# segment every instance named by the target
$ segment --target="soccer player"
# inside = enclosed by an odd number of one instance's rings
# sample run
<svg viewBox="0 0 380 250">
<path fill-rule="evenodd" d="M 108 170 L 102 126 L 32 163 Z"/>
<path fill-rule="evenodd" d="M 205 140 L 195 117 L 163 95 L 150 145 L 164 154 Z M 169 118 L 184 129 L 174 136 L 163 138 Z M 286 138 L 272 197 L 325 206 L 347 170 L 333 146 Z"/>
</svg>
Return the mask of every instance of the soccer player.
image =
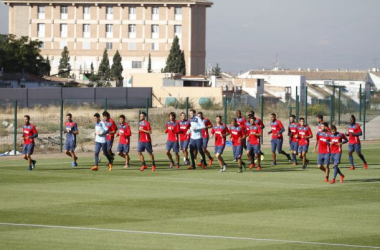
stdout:
<svg viewBox="0 0 380 250">
<path fill-rule="evenodd" d="M 31 124 L 30 121 L 30 116 L 25 114 L 24 118 L 23 135 L 22 134 L 23 140 L 22 154 L 24 155 L 24 159 L 27 160 L 29 165 L 28 170 L 31 171 L 35 168 L 36 164 L 36 161 L 31 158 L 32 155 L 34 151 L 34 145 L 35 147 L 34 138 L 38 138 L 38 134 L 35 125 Z"/>
<path fill-rule="evenodd" d="M 183 111 L 180 115 L 182 120 L 178 121 L 179 127 L 179 132 L 180 150 L 182 151 L 184 158 L 184 163 L 185 165 L 189 165 L 190 163 L 188 156 L 188 148 L 189 144 L 190 136 L 188 133 L 188 131 L 190 128 L 190 122 L 186 119 L 186 115 Z"/>
<path fill-rule="evenodd" d="M 168 137 L 166 145 L 166 153 L 171 163 L 170 164 L 170 169 L 173 168 L 174 164 L 173 157 L 172 159 L 172 155 L 170 152 L 172 149 L 175 154 L 177 163 L 176 167 L 178 170 L 179 166 L 179 148 L 178 141 L 179 125 L 176 120 L 176 114 L 172 111 L 169 115 L 169 120 L 166 125 L 165 133 L 168 134 Z"/>
<path fill-rule="evenodd" d="M 71 163 L 72 168 L 77 166 L 77 159 L 78 159 L 74 152 L 76 147 L 76 137 L 79 133 L 78 127 L 76 123 L 72 120 L 72 114 L 68 113 L 66 116 L 67 121 L 65 123 L 65 128 L 64 132 L 66 135 L 65 150 L 65 154 L 72 158 L 73 160 L 72 165 Z"/>
<path fill-rule="evenodd" d="M 290 150 L 292 155 L 293 163 L 292 165 L 295 166 L 298 164 L 297 160 L 297 156 L 299 144 L 299 140 L 298 129 L 299 125 L 296 121 L 296 119 L 295 115 L 291 115 L 289 119 L 290 123 L 289 122 L 288 133 L 289 138 Z"/>
<path fill-rule="evenodd" d="M 340 182 L 343 183 L 344 176 L 341 172 L 338 166 L 339 162 L 340 163 L 342 151 L 342 144 L 344 144 L 348 142 L 347 138 L 346 137 L 343 133 L 339 133 L 337 130 L 336 126 L 332 125 L 331 128 L 330 140 L 331 156 L 331 160 L 333 165 L 334 163 L 334 176 L 330 183 L 333 184 L 335 183 L 335 180 L 338 173 L 340 176 Z"/>
<path fill-rule="evenodd" d="M 320 114 L 316 116 L 316 120 L 318 124 L 318 132 L 321 132 L 322 131 L 321 127 L 323 123 L 324 124 L 325 123 L 323 119 L 323 115 Z M 326 128 L 325 126 L 326 131 L 329 132 L 330 132 L 330 127 L 329 129 L 328 124 Z"/>
<path fill-rule="evenodd" d="M 316 141 L 314 147 L 313 153 L 315 153 L 317 145 L 318 147 L 318 156 L 317 161 L 318 167 L 321 171 L 325 172 L 325 182 L 329 182 L 329 175 L 330 169 L 329 171 L 330 157 L 330 134 L 326 129 L 329 125 L 325 122 L 321 124 L 321 131 L 316 133 Z"/>
<path fill-rule="evenodd" d="M 280 120 L 276 120 L 276 114 L 272 113 L 270 117 L 271 121 L 270 125 L 271 127 L 271 131 L 269 131 L 267 135 L 272 134 L 271 140 L 271 144 L 272 156 L 273 161 L 271 165 L 277 165 L 276 158 L 276 150 L 277 148 L 279 154 L 283 154 L 284 155 L 288 158 L 289 162 L 291 162 L 291 159 L 289 154 L 282 150 L 283 140 L 283 136 L 282 134 L 285 130 L 283 125 Z"/>
<path fill-rule="evenodd" d="M 95 136 L 96 134 L 95 141 L 95 166 L 90 170 L 94 171 L 98 171 L 99 155 L 100 149 L 102 149 L 103 153 L 106 157 L 108 160 L 108 171 L 111 171 L 113 166 L 113 162 L 112 157 L 108 154 L 107 145 L 107 141 L 106 137 L 109 132 L 108 128 L 105 123 L 104 121 L 101 121 L 99 113 L 95 113 L 97 114 L 94 114 L 95 128 Z"/>
<path fill-rule="evenodd" d="M 257 165 L 258 163 L 257 170 L 259 171 L 262 169 L 260 163 L 261 165 L 261 159 L 260 140 L 261 134 L 262 132 L 260 126 L 255 123 L 255 118 L 251 117 L 249 121 L 250 121 L 251 127 L 247 130 L 249 134 L 248 135 L 247 144 L 247 148 L 249 152 L 251 155 L 252 160 L 254 161 L 255 157 L 257 160 Z M 249 169 L 251 169 L 255 167 L 255 166 L 254 162 L 252 166 L 252 163 Z"/>
<path fill-rule="evenodd" d="M 306 169 L 307 163 L 308 162 L 306 156 L 308 151 L 310 140 L 312 137 L 313 139 L 313 134 L 309 126 L 305 124 L 305 120 L 304 118 L 300 118 L 299 120 L 300 124 L 298 128 L 297 127 L 298 133 L 298 137 L 299 139 L 298 144 L 299 144 L 298 148 L 298 152 L 299 156 L 302 160 L 303 165 L 302 168 L 305 169 Z"/>
<path fill-rule="evenodd" d="M 209 161 L 209 165 L 212 165 L 212 163 L 214 159 L 212 158 L 210 153 L 207 149 L 209 138 L 209 129 L 213 126 L 210 120 L 204 117 L 203 112 L 198 112 L 198 118 L 199 116 L 202 120 L 205 126 L 205 127 L 202 131 L 202 149 L 205 155 L 208 157 Z M 201 161 L 198 165 L 198 166 L 202 166 L 202 162 Z M 197 153 L 196 152 L 195 155 L 195 159 L 197 155 Z"/>
<path fill-rule="evenodd" d="M 196 116 L 196 112 L 193 108 L 190 111 L 190 128 L 187 133 L 190 134 L 190 144 L 189 142 L 190 148 L 191 164 L 189 168 L 187 169 L 191 170 L 196 169 L 195 166 L 195 151 L 197 150 L 201 154 L 201 158 L 202 168 L 206 169 L 207 165 L 206 162 L 205 155 L 202 149 L 203 142 L 202 133 L 202 129 L 205 129 L 206 127 L 203 121 L 200 117 Z"/>
<path fill-rule="evenodd" d="M 117 152 L 119 156 L 125 159 L 125 164 L 124 168 L 129 168 L 130 162 L 129 152 L 130 148 L 130 141 L 131 131 L 130 127 L 128 123 L 126 123 L 126 119 L 124 115 L 120 115 L 119 118 L 118 132 L 115 137 L 120 137 L 118 146 L 117 148 Z"/>
<path fill-rule="evenodd" d="M 219 165 L 221 169 L 220 172 L 226 172 L 227 168 L 227 166 L 222 156 L 226 143 L 226 138 L 229 134 L 229 130 L 227 126 L 222 123 L 222 117 L 218 114 L 216 117 L 216 124 L 212 127 L 211 132 L 211 139 L 215 134 L 215 154 L 217 158 Z"/>
<path fill-rule="evenodd" d="M 146 150 L 148 153 L 152 162 L 152 166 L 151 170 L 154 172 L 156 169 L 156 167 L 153 152 L 151 140 L 151 136 L 150 136 L 152 133 L 150 124 L 146 119 L 146 114 L 145 112 L 141 112 L 139 119 L 140 119 L 139 126 L 139 141 L 137 150 L 138 152 L 139 157 L 142 163 L 142 168 L 141 166 L 140 171 L 144 171 L 147 167 L 144 157 L 142 153 Z"/>
<path fill-rule="evenodd" d="M 108 156 L 109 154 L 112 158 L 113 161 L 114 159 L 114 154 L 112 151 L 113 144 L 114 140 L 114 137 L 117 131 L 117 126 L 113 119 L 110 118 L 110 114 L 106 111 L 104 111 L 102 115 L 103 117 L 103 119 L 107 127 L 109 132 L 106 137 L 107 142 L 107 148 Z"/>
<path fill-rule="evenodd" d="M 246 148 L 246 153 L 247 157 L 250 162 L 250 166 L 249 169 L 251 169 L 255 166 L 254 159 L 254 154 L 252 149 L 252 145 L 250 143 L 250 132 L 249 134 L 250 129 L 255 123 L 252 126 L 251 122 L 251 118 L 254 118 L 250 115 L 248 115 L 248 116 L 243 128 L 244 128 L 246 136 L 246 138 L 244 138 L 243 142 L 243 144 L 245 140 Z M 243 146 L 244 148 L 244 145 Z"/>
<path fill-rule="evenodd" d="M 252 110 L 248 112 L 248 116 L 252 116 L 255 120 L 255 124 L 259 126 L 262 132 L 264 130 L 265 126 L 260 118 L 255 117 L 255 112 Z M 261 155 L 265 155 L 264 154 L 261 150 L 260 153 Z"/>
<path fill-rule="evenodd" d="M 242 141 L 245 136 L 245 133 L 244 128 L 238 125 L 237 120 L 236 118 L 232 118 L 230 128 L 230 133 L 233 145 L 233 158 L 237 160 L 239 168 L 238 173 L 242 173 L 243 171 L 243 166 L 245 169 L 245 164 L 242 160 L 241 158 L 243 150 L 243 148 Z"/>
<path fill-rule="evenodd" d="M 357 154 L 364 164 L 364 168 L 365 170 L 369 167 L 362 153 L 361 152 L 361 143 L 359 138 L 362 134 L 362 131 L 359 124 L 357 122 L 356 124 L 356 119 L 354 115 L 351 115 L 350 122 L 350 123 L 348 127 L 348 131 L 345 136 L 349 136 L 349 143 L 348 147 L 349 155 L 349 159 L 351 166 L 348 170 L 355 170 L 355 167 L 353 157 L 353 153 L 355 150 Z"/>
<path fill-rule="evenodd" d="M 241 111 L 242 110 L 237 110 L 236 113 L 236 117 L 238 125 L 242 127 L 243 128 L 245 128 L 247 122 L 248 123 L 249 123 L 249 119 L 248 121 L 242 116 Z M 247 144 L 246 139 L 245 137 L 242 141 L 243 148 L 246 149 L 247 149 Z"/>
</svg>

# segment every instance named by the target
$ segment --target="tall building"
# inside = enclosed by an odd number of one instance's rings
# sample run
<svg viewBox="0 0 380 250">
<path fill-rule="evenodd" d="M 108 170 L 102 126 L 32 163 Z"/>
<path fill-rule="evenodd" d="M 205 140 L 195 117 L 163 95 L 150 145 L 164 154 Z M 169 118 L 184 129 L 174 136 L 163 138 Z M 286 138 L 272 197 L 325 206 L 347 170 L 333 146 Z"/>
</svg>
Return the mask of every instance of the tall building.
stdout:
<svg viewBox="0 0 380 250">
<path fill-rule="evenodd" d="M 184 50 L 187 70 L 187 75 L 199 75 L 205 73 L 206 41 L 206 7 L 211 7 L 213 3 L 207 0 L 82 0 L 78 1 L 68 0 L 28 0 L 3 0 L 9 7 L 9 33 L 18 36 L 26 36 L 42 41 L 41 53 L 44 57 L 48 56 L 51 61 L 52 73 L 58 72 L 59 61 L 62 50 L 66 45 L 70 53 L 72 70 L 78 76 L 79 71 L 89 71 L 92 62 L 96 71 L 101 60 L 104 49 L 107 49 L 111 65 L 113 56 L 118 50 L 122 57 L 123 73 L 124 77 L 132 73 L 147 72 L 149 54 L 151 54 L 153 72 L 160 72 L 165 65 L 174 37 L 178 36 L 180 40 L 181 50 Z"/>
</svg>

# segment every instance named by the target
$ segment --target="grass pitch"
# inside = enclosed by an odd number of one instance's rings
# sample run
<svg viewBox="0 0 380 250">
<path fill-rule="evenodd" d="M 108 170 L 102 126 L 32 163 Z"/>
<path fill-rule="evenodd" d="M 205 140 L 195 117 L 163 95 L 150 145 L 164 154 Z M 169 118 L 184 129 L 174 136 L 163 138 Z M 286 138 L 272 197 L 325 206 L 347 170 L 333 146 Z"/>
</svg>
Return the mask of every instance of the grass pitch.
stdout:
<svg viewBox="0 0 380 250">
<path fill-rule="evenodd" d="M 184 166 L 178 170 L 168 170 L 168 162 L 163 154 L 156 154 L 158 170 L 152 173 L 149 169 L 142 173 L 135 152 L 131 154 L 133 160 L 130 169 L 123 169 L 123 162 L 118 157 L 113 172 L 108 172 L 103 162 L 98 172 L 91 172 L 92 158 L 80 157 L 78 168 L 70 168 L 70 158 L 39 159 L 39 155 L 33 156 L 38 162 L 35 171 L 27 172 L 26 161 L 0 158 L 0 249 L 190 249 L 323 249 L 341 249 L 365 246 L 380 247 L 380 153 L 380 144 L 363 144 L 363 152 L 369 164 L 369 169 L 365 172 L 360 161 L 356 156 L 357 170 L 348 172 L 347 150 L 343 154 L 341 168 L 346 177 L 345 182 L 333 185 L 324 182 L 324 175 L 315 165 L 316 154 L 308 153 L 311 162 L 305 171 L 299 166 L 293 167 L 280 155 L 277 166 L 270 166 L 270 155 L 267 149 L 262 171 L 247 171 L 239 175 L 229 148 L 224 154 L 229 164 L 228 172 L 220 174 L 216 164 L 206 170 L 187 171 Z"/>
</svg>

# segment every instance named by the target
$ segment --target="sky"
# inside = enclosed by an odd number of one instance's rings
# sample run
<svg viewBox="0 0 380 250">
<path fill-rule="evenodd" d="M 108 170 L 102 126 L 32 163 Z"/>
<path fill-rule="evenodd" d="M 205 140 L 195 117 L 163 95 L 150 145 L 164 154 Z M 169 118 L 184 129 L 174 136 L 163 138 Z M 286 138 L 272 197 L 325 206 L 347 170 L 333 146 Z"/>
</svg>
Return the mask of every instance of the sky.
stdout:
<svg viewBox="0 0 380 250">
<path fill-rule="evenodd" d="M 214 5 L 207 10 L 206 66 L 214 66 L 218 63 L 223 71 L 234 73 L 244 72 L 253 69 L 273 68 L 277 60 L 277 64 L 280 68 L 291 69 L 303 68 L 365 70 L 374 67 L 380 68 L 380 0 L 233 0 L 214 0 Z M 0 33 L 8 33 L 8 21 L 7 8 L 4 4 L 0 3 Z"/>
</svg>

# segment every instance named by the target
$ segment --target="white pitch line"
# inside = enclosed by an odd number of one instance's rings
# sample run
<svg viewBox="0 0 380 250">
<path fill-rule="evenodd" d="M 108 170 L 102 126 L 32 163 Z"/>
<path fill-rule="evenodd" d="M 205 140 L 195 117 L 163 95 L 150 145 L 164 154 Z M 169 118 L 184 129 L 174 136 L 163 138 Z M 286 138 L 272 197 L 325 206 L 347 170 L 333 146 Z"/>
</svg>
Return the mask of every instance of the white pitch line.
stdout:
<svg viewBox="0 0 380 250">
<path fill-rule="evenodd" d="M 380 246 L 351 245 L 349 244 L 328 243 L 320 242 L 313 242 L 290 240 L 267 239 L 253 238 L 242 237 L 224 236 L 208 235 L 188 234 L 174 233 L 154 232 L 146 231 L 126 230 L 118 229 L 96 228 L 81 227 L 65 226 L 47 225 L 31 224 L 6 223 L 0 223 L 1 226 L 31 227 L 44 228 L 62 229 L 83 230 L 95 231 L 110 232 L 114 232 L 134 234 L 140 234 L 157 235 L 166 236 L 189 237 L 197 238 L 218 239 L 225 239 L 234 240 L 251 241 L 272 242 L 285 243 L 289 243 L 311 245 L 318 245 L 333 246 L 355 248 L 361 248 L 380 249 Z"/>
</svg>

